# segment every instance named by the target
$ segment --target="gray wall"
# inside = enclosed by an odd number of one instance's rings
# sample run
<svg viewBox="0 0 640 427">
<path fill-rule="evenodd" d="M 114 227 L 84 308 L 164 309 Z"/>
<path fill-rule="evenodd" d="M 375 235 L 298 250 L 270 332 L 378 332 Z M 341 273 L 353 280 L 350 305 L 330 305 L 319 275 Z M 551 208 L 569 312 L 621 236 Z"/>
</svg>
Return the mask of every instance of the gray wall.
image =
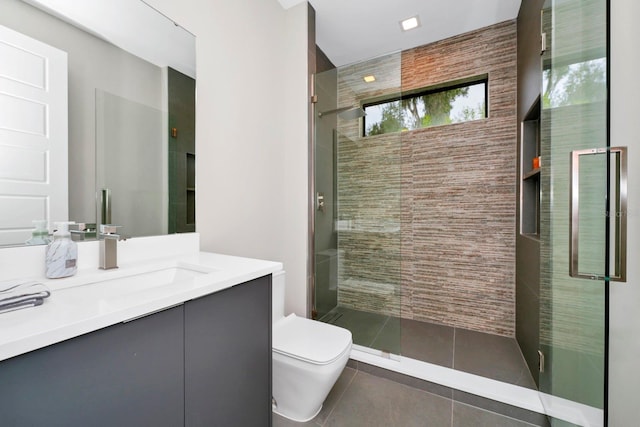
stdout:
<svg viewBox="0 0 640 427">
<path fill-rule="evenodd" d="M 316 72 L 320 73 L 326 71 L 336 68 L 335 66 L 322 50 L 316 45 L 315 47 L 316 55 Z"/>
<path fill-rule="evenodd" d="M 161 69 L 112 45 L 43 12 L 19 0 L 1 0 L 0 24 L 67 52 L 69 73 L 69 219 L 84 222 L 95 222 L 96 216 L 95 193 L 96 189 L 95 170 L 95 90 L 99 89 L 110 93 L 153 108 L 163 110 L 162 87 L 163 82 Z"/>
<path fill-rule="evenodd" d="M 520 230 L 521 189 L 519 178 L 522 173 L 522 164 L 518 155 L 517 192 L 516 250 L 516 337 L 535 381 L 538 383 L 539 322 L 540 242 L 535 238 L 521 235 Z M 518 40 L 517 55 L 518 72 L 517 95 L 517 117 L 518 127 L 540 94 L 541 88 L 541 65 L 540 12 L 545 0 L 523 1 L 518 18 L 517 36 Z M 518 133 L 518 153 L 521 153 L 520 131 Z"/>
</svg>

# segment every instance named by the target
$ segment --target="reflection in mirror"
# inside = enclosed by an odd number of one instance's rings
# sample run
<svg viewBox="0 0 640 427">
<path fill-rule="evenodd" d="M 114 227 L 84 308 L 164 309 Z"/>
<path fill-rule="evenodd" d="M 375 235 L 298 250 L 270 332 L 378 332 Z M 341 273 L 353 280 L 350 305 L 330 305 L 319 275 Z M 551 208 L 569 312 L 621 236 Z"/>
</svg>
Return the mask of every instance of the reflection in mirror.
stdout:
<svg viewBox="0 0 640 427">
<path fill-rule="evenodd" d="M 76 2 L 68 0 L 0 0 L 0 111 L 0 242 L 0 246 L 23 244 L 32 237 L 33 220 L 47 220 L 50 232 L 54 221 L 67 220 L 94 224 L 102 222 L 95 196 L 107 184 L 105 177 L 117 177 L 126 190 L 113 195 L 112 222 L 123 226 L 122 233 L 130 237 L 195 230 L 194 217 L 195 184 L 190 172 L 195 156 L 194 115 L 195 103 L 195 38 L 140 0 L 94 0 L 90 2 Z M 171 74 L 176 74 L 192 81 L 186 101 L 172 102 Z M 45 188 L 57 182 L 56 189 Z"/>
<path fill-rule="evenodd" d="M 96 178 L 98 188 L 108 190 L 108 202 L 103 197 L 98 198 L 101 223 L 123 224 L 117 231 L 122 235 L 147 236 L 167 233 L 167 181 L 167 147 L 162 130 L 167 128 L 162 119 L 167 116 L 163 111 L 97 89 L 96 94 Z"/>
</svg>

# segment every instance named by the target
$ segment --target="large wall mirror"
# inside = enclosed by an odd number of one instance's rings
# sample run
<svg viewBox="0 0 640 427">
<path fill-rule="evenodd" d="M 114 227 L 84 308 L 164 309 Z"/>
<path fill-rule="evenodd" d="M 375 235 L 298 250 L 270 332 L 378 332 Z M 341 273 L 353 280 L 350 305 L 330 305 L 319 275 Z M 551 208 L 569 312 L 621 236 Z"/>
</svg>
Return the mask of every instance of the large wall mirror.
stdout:
<svg viewBox="0 0 640 427">
<path fill-rule="evenodd" d="M 86 224 L 88 229 L 73 233 L 76 240 L 95 238 L 100 223 L 120 225 L 119 233 L 131 237 L 195 231 L 195 37 L 187 31 L 140 0 L 93 0 L 87 3 L 68 0 L 0 0 L 0 204 L 0 247 L 44 242 L 32 238 L 35 225 L 45 223 L 50 233 L 55 222 L 69 220 Z"/>
</svg>

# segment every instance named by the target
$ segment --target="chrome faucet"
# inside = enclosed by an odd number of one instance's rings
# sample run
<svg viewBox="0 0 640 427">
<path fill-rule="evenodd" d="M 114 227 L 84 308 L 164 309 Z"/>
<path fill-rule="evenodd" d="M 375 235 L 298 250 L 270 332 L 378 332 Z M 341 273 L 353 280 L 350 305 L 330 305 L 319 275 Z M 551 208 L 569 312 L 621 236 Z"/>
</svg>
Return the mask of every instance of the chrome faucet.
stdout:
<svg viewBox="0 0 640 427">
<path fill-rule="evenodd" d="M 102 224 L 100 227 L 99 240 L 100 238 L 99 247 L 99 269 L 111 269 L 118 268 L 117 261 L 117 242 L 120 240 L 127 240 L 122 236 L 115 233 L 118 226 L 107 224 Z"/>
<path fill-rule="evenodd" d="M 91 238 L 95 239 L 97 235 L 96 230 L 96 223 L 83 223 L 77 222 L 74 224 L 69 224 L 69 230 L 71 235 L 71 239 L 75 241 L 84 241 Z"/>
</svg>

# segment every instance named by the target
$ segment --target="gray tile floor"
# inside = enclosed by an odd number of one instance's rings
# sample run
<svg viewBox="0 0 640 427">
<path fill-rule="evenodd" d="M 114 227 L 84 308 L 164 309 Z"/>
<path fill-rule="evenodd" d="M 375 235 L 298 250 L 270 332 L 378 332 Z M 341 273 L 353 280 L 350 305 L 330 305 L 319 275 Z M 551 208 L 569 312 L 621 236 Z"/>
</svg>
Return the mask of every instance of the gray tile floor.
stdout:
<svg viewBox="0 0 640 427">
<path fill-rule="evenodd" d="M 316 427 L 320 426 L 347 427 L 365 426 L 370 427 L 409 427 L 413 426 L 432 427 L 530 427 L 530 424 L 433 394 L 418 389 L 347 367 L 342 374 L 327 398 L 320 413 L 312 420 L 306 423 L 297 423 L 275 414 L 273 416 L 273 427 L 288 427 L 301 426 Z"/>
<path fill-rule="evenodd" d="M 398 318 L 341 307 L 337 307 L 324 317 L 328 322 L 351 330 L 354 343 L 423 361 L 529 388 L 537 388 L 515 339 L 484 333 L 430 323 Z"/>
</svg>

